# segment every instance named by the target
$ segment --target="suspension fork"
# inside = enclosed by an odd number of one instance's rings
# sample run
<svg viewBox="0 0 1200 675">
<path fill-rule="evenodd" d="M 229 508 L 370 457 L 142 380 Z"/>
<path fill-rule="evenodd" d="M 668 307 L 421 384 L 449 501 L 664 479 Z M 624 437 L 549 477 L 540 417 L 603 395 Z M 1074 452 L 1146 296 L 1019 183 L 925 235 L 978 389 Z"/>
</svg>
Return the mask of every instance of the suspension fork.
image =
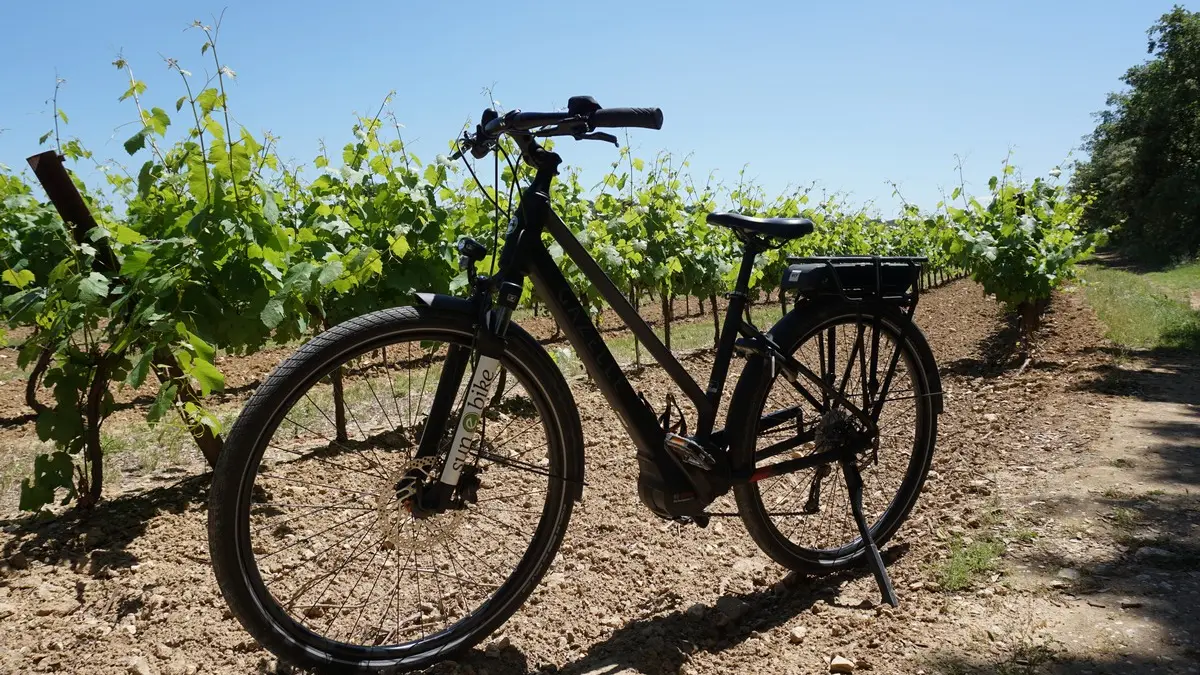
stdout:
<svg viewBox="0 0 1200 675">
<path fill-rule="evenodd" d="M 460 401 L 461 409 L 454 435 L 439 477 L 440 491 L 449 492 L 456 486 L 469 454 L 477 442 L 482 426 L 483 411 L 491 397 L 491 390 L 500 373 L 499 357 L 502 353 L 511 316 L 521 297 L 522 283 L 510 281 L 501 283 L 497 302 L 490 311 L 486 311 L 478 325 L 472 347 L 451 344 L 417 451 L 418 458 L 436 456 L 439 452 L 439 442 L 443 438 L 457 399 L 458 391 L 473 353 L 478 355 L 470 374 L 466 390 Z"/>
</svg>

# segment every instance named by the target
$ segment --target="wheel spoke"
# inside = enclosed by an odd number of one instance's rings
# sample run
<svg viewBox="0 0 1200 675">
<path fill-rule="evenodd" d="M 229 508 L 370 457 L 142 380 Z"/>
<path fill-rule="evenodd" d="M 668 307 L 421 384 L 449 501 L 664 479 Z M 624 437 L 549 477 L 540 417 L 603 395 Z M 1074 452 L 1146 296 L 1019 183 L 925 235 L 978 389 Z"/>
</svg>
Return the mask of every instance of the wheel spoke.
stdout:
<svg viewBox="0 0 1200 675">
<path fill-rule="evenodd" d="M 470 452 L 477 489 L 468 501 L 455 492 L 454 501 L 437 503 L 437 476 L 412 454 L 429 419 L 423 400 L 437 379 L 446 347 L 471 350 L 471 334 L 432 329 L 412 330 L 385 344 L 348 345 L 337 363 L 325 360 L 306 371 L 303 363 L 292 372 L 342 372 L 343 407 L 337 414 L 353 432 L 350 441 L 337 440 L 329 430 L 338 428 L 330 401 L 330 379 L 316 374 L 299 390 L 275 387 L 271 395 L 281 397 L 270 415 L 279 422 L 263 422 L 252 486 L 237 489 L 255 491 L 240 513 L 249 542 L 236 553 L 255 565 L 267 593 L 254 589 L 257 606 L 291 618 L 280 627 L 309 648 L 313 633 L 331 640 L 358 644 L 385 659 L 433 644 L 454 644 L 456 637 L 443 638 L 447 631 L 462 631 L 464 617 L 486 616 L 533 587 L 523 575 L 541 575 L 550 560 L 542 546 L 557 546 L 563 530 L 555 525 L 569 502 L 562 474 L 564 446 L 559 430 L 571 428 L 551 416 L 564 414 L 567 402 L 544 397 L 545 385 L 531 386 L 533 377 L 557 377 L 506 352 L 501 360 L 505 380 L 486 405 L 479 443 Z M 457 391 L 449 415 L 457 415 L 463 400 Z M 525 560 L 541 560 L 538 565 L 520 565 Z"/>
</svg>

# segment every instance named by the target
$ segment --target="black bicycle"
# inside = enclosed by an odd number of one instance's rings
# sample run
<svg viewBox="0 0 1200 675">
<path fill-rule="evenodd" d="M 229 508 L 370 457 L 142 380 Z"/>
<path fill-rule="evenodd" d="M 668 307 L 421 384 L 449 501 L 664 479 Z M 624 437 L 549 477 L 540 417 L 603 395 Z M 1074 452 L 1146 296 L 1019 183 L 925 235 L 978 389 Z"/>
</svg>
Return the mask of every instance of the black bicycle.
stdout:
<svg viewBox="0 0 1200 675">
<path fill-rule="evenodd" d="M 488 250 L 470 239 L 457 244 L 471 287 L 467 298 L 421 292 L 414 306 L 386 309 L 344 322 L 315 337 L 279 366 L 255 392 L 230 432 L 214 475 L 209 510 L 210 554 L 221 590 L 236 618 L 263 646 L 292 664 L 336 671 L 406 670 L 427 666 L 478 644 L 522 606 L 555 556 L 584 485 L 584 439 L 573 393 L 545 349 L 512 319 L 527 276 L 637 447 L 639 496 L 644 505 L 663 518 L 707 525 L 709 504 L 732 489 L 739 514 L 756 543 L 780 565 L 805 572 L 834 571 L 865 563 L 873 570 L 886 602 L 897 602 L 877 547 L 893 536 L 915 503 L 930 465 L 942 403 L 939 377 L 930 348 L 914 322 L 921 258 L 817 258 L 789 260 L 781 288 L 796 295 L 795 307 L 765 333 L 748 319 L 749 278 L 757 254 L 813 231 L 808 219 L 761 219 L 726 213 L 708 215 L 709 224 L 730 228 L 745 247 L 706 389 L 691 378 L 550 207 L 550 191 L 561 158 L 538 144 L 544 136 L 617 141 L 597 128 L 662 128 L 662 111 L 643 108 L 604 109 L 589 97 L 573 97 L 566 112 L 485 112 L 479 126 L 460 141 L 460 151 L 482 159 L 508 135 L 536 173 L 509 222 L 494 275 L 475 272 Z M 554 238 L 663 368 L 695 410 L 694 434 L 676 404 L 659 413 L 633 389 L 543 242 L 543 232 Z M 746 359 L 720 429 L 716 428 L 730 360 Z"/>
</svg>

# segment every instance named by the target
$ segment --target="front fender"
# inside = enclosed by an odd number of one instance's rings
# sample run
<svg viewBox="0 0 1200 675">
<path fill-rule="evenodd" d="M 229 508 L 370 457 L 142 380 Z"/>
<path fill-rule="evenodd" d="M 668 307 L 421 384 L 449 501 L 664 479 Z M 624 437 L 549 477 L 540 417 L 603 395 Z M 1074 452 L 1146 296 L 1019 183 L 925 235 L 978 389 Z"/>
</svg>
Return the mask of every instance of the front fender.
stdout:
<svg viewBox="0 0 1200 675">
<path fill-rule="evenodd" d="M 473 315 L 475 310 L 472 302 L 468 299 L 444 294 L 423 292 L 414 294 L 419 305 L 442 311 L 468 315 Z"/>
</svg>

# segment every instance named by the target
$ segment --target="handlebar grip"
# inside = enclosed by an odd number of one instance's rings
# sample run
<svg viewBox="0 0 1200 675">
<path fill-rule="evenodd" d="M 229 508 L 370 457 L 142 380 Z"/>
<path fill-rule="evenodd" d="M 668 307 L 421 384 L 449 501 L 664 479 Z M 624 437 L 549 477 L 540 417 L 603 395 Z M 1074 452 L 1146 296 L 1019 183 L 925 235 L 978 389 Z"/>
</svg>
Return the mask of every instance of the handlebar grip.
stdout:
<svg viewBox="0 0 1200 675">
<path fill-rule="evenodd" d="M 663 114 L 660 108 L 603 108 L 592 113 L 587 120 L 595 127 L 621 128 L 630 127 L 647 128 L 656 130 L 661 129 L 663 121 Z"/>
</svg>

